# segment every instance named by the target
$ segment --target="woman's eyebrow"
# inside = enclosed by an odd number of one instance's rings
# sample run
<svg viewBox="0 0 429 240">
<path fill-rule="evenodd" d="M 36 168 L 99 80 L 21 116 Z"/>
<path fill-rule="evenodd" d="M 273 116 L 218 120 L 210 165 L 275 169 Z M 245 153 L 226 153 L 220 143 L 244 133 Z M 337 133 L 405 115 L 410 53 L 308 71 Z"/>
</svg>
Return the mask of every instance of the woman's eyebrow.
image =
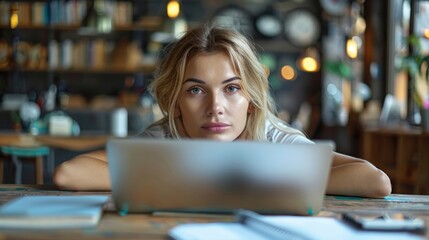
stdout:
<svg viewBox="0 0 429 240">
<path fill-rule="evenodd" d="M 187 82 L 193 82 L 203 84 L 207 83 L 206 82 L 200 79 L 194 78 L 190 78 L 186 79 L 183 83 L 183 84 Z M 235 80 L 241 80 L 241 78 L 237 76 L 236 76 L 229 78 L 221 82 L 224 83 L 222 84 L 228 83 Z"/>
<path fill-rule="evenodd" d="M 232 77 L 221 82 L 224 83 L 228 83 L 235 80 L 241 80 L 241 78 L 237 76 L 233 76 L 235 77 Z"/>
<path fill-rule="evenodd" d="M 187 79 L 182 83 L 185 84 L 187 82 L 193 82 L 203 84 L 205 84 L 205 81 L 199 79 L 193 78 L 189 78 Z"/>
</svg>

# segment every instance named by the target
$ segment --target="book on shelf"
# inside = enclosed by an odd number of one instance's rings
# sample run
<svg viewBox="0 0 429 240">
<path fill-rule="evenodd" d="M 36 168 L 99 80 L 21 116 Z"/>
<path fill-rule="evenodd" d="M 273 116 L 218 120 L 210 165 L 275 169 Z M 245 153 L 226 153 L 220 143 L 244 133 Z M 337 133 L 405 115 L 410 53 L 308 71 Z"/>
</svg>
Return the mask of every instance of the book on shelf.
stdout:
<svg viewBox="0 0 429 240">
<path fill-rule="evenodd" d="M 114 12 L 113 21 L 115 26 L 124 26 L 131 25 L 133 21 L 132 22 L 133 10 L 133 6 L 131 2 L 123 1 L 125 2 L 118 2 L 118 1 L 114 3 Z"/>
<path fill-rule="evenodd" d="M 102 214 L 104 205 L 108 200 L 109 196 L 95 195 L 86 195 L 84 196 L 26 196 L 18 198 L 7 203 L 0 207 L 0 229 L 50 229 L 73 228 L 93 228 L 97 226 Z"/>
<path fill-rule="evenodd" d="M 24 26 L 38 26 L 61 25 L 80 25 L 82 21 L 87 13 L 88 0 L 53 0 L 49 1 L 0 1 L 0 25 L 7 25 L 9 24 L 11 9 L 18 14 L 19 21 L 19 25 Z M 115 26 L 128 26 L 133 24 L 133 2 L 130 0 L 128 1 L 107 1 L 103 3 L 103 7 L 106 12 L 112 19 Z"/>
<path fill-rule="evenodd" d="M 10 2 L 0 1 L 0 25 L 6 26 L 10 24 Z"/>
<path fill-rule="evenodd" d="M 48 12 L 46 5 L 46 2 L 34 2 L 32 6 L 32 24 L 36 26 L 40 26 L 47 25 L 48 23 L 47 11 Z"/>
<path fill-rule="evenodd" d="M 16 11 L 18 19 L 19 19 L 19 24 L 27 26 L 30 25 L 31 21 L 31 17 L 30 19 L 31 13 L 31 4 L 26 2 L 21 2 L 23 3 L 15 4 L 13 8 L 15 9 L 14 12 Z"/>
</svg>

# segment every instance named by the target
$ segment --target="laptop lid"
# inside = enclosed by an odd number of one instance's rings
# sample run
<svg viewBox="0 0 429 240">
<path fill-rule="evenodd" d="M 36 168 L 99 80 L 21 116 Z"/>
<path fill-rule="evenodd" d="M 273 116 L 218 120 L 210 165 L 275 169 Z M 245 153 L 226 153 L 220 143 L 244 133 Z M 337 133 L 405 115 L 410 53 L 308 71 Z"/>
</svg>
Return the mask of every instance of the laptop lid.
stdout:
<svg viewBox="0 0 429 240">
<path fill-rule="evenodd" d="M 124 213 L 166 211 L 204 212 L 225 213 L 241 208 L 252 210 L 262 213 L 272 213 L 310 215 L 316 214 L 321 209 L 326 188 L 332 159 L 332 147 L 327 144 L 280 144 L 242 141 L 226 142 L 203 140 L 135 139 L 112 139 L 108 141 L 107 150 L 113 198 L 118 211 Z"/>
</svg>

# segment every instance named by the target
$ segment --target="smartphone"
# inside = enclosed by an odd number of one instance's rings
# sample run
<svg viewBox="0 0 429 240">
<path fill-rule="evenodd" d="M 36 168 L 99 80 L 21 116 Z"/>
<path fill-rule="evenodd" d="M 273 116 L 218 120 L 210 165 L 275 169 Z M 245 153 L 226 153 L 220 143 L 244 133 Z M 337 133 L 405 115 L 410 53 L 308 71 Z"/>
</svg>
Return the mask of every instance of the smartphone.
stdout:
<svg viewBox="0 0 429 240">
<path fill-rule="evenodd" d="M 420 231 L 425 230 L 425 224 L 422 219 L 408 216 L 401 213 L 377 214 L 351 213 L 343 213 L 343 219 L 353 224 L 361 229 L 368 230 L 381 230 L 404 231 Z"/>
</svg>

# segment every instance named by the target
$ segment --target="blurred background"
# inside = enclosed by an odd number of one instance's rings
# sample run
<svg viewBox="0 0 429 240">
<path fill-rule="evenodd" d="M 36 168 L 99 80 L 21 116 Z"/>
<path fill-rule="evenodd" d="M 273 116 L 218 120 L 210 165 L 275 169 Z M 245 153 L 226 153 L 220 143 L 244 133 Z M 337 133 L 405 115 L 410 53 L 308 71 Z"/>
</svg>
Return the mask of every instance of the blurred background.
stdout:
<svg viewBox="0 0 429 240">
<path fill-rule="evenodd" d="M 261 61 L 270 72 L 269 79 L 280 117 L 316 140 L 329 140 L 336 143 L 336 151 L 369 160 L 387 172 L 392 179 L 397 192 L 417 192 L 417 182 L 424 182 L 416 170 L 421 166 L 428 168 L 427 137 L 429 99 L 428 95 L 429 13 L 429 1 L 417 0 L 194 0 L 72 0 L 14 1 L 0 0 L 0 134 L 6 135 L 3 145 L 8 145 L 8 137 L 15 134 L 44 135 L 65 137 L 106 136 L 129 136 L 140 132 L 160 116 L 156 103 L 148 93 L 146 87 L 152 81 L 158 58 L 165 46 L 179 37 L 183 31 L 207 22 L 236 29 L 250 38 L 255 44 Z M 50 146 L 55 153 L 54 166 L 75 155 L 95 148 L 75 150 Z M 5 182 L 13 181 L 14 167 L 5 153 Z M 49 175 L 44 178 L 49 182 Z"/>
</svg>

